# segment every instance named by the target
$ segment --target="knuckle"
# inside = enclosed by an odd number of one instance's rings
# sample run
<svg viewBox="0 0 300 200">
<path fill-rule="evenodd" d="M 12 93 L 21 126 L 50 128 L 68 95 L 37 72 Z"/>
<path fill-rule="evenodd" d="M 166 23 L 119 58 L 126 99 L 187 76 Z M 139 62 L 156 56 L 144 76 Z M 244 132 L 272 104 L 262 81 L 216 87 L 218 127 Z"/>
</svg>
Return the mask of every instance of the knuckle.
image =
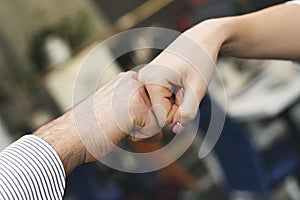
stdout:
<svg viewBox="0 0 300 200">
<path fill-rule="evenodd" d="M 140 81 L 144 80 L 146 74 L 145 69 L 146 68 L 143 68 L 139 70 L 138 75 L 138 80 Z"/>
<path fill-rule="evenodd" d="M 136 93 L 135 89 L 136 90 L 137 90 L 139 86 L 138 82 L 134 79 L 130 79 L 128 80 L 127 80 L 125 84 L 126 88 L 130 91 L 134 91 L 132 92 Z"/>
<path fill-rule="evenodd" d="M 196 113 L 192 112 L 182 112 L 181 115 L 181 120 L 185 123 L 189 122 L 193 120 L 194 120 L 194 119 L 196 115 Z"/>
<path fill-rule="evenodd" d="M 126 75 L 130 75 L 131 76 L 132 75 L 136 75 L 137 73 L 133 71 L 129 71 L 125 72 Z"/>
<path fill-rule="evenodd" d="M 139 87 L 137 90 L 137 96 L 138 94 L 141 99 L 142 99 L 142 95 L 146 94 L 145 93 L 145 88 L 143 87 Z"/>
<path fill-rule="evenodd" d="M 159 85 L 153 84 L 146 84 L 145 86 L 148 92 L 159 92 L 163 90 L 163 87 Z"/>
</svg>

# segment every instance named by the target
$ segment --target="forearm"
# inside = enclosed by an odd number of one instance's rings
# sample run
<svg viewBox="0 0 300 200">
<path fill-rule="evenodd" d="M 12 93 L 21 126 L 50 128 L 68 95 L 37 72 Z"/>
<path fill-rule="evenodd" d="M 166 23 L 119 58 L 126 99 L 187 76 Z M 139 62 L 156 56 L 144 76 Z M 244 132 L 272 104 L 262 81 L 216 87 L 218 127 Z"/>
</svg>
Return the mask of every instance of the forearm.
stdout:
<svg viewBox="0 0 300 200">
<path fill-rule="evenodd" d="M 34 134 L 49 143 L 57 153 L 61 160 L 67 175 L 77 166 L 83 163 L 92 162 L 103 157 L 107 154 L 130 134 L 134 131 L 137 131 L 137 137 L 141 135 L 138 131 L 142 131 L 136 126 L 146 125 L 156 131 L 157 127 L 156 123 L 152 123 L 154 118 L 149 116 L 149 108 L 146 104 L 144 98 L 147 98 L 145 90 L 136 79 L 137 74 L 133 72 L 121 73 L 90 96 L 78 104 L 69 111 L 57 119 L 52 121 L 38 129 Z"/>
<path fill-rule="evenodd" d="M 74 168 L 83 163 L 95 161 L 96 160 L 83 143 L 78 132 L 78 124 L 87 122 L 79 120 L 75 124 L 74 115 L 74 109 L 83 107 L 87 110 L 92 110 L 83 103 L 90 103 L 89 101 L 85 101 L 60 117 L 39 128 L 33 135 L 25 136 L 12 144 L 0 153 L 0 172 L 3 176 L 0 179 L 0 199 L 62 199 L 64 194 L 65 184 L 65 178 Z M 114 131 L 103 137 L 108 137 L 112 143 L 117 144 L 126 136 L 118 131 Z M 84 135 L 90 138 L 91 142 L 96 138 L 91 129 L 92 123 L 85 124 L 86 129 L 81 129 Z M 108 153 L 110 149 L 106 148 L 99 148 L 97 154 L 97 158 Z M 84 119 L 90 117 L 90 112 L 82 112 Z M 110 146 L 105 144 L 107 140 L 97 141 L 104 146 Z M 110 126 L 112 130 L 117 130 L 111 126 L 107 125 L 107 130 Z M 95 130 L 96 135 L 100 135 L 101 133 Z M 102 121 L 107 124 L 107 118 Z M 103 124 L 102 129 L 106 128 Z M 89 116 L 83 115 L 88 114 Z"/>
<path fill-rule="evenodd" d="M 58 155 L 63 165 L 67 175 L 75 168 L 81 164 L 95 161 L 109 153 L 114 146 L 118 144 L 127 136 L 118 129 L 110 119 L 112 117 L 104 116 L 104 114 L 108 115 L 109 113 L 99 112 L 98 119 L 102 121 L 98 123 L 97 119 L 93 118 L 94 112 L 89 105 L 90 101 L 86 100 L 60 117 L 39 128 L 39 129 L 33 134 L 41 138 L 51 145 Z"/>
<path fill-rule="evenodd" d="M 299 23 L 300 15 L 300 6 L 292 4 L 284 4 L 272 7 L 253 13 L 235 17 L 231 17 L 209 20 L 203 23 L 198 24 L 189 31 L 196 40 L 207 49 L 213 49 L 213 51 L 218 51 L 222 54 L 236 57 L 249 58 L 262 58 L 279 59 L 300 60 L 300 42 L 299 38 L 300 32 L 300 26 L 296 25 Z M 213 46 L 204 46 L 207 44 L 211 44 Z"/>
<path fill-rule="evenodd" d="M 72 111 L 69 111 L 57 119 L 52 121 L 38 129 L 34 134 L 35 135 L 41 138 L 51 145 L 56 152 L 60 158 L 63 164 L 66 174 L 68 174 L 77 166 L 83 163 L 87 160 L 87 153 L 86 149 L 82 143 L 76 129 L 75 123 L 72 115 Z"/>
</svg>

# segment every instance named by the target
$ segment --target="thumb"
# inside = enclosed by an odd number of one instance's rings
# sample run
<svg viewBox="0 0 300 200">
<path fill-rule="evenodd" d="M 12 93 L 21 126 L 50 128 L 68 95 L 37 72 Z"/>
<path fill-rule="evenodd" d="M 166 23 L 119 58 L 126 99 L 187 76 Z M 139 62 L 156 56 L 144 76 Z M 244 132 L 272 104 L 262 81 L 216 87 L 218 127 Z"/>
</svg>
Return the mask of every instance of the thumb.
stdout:
<svg viewBox="0 0 300 200">
<path fill-rule="evenodd" d="M 193 83 L 187 83 L 184 85 L 183 92 L 183 98 L 175 114 L 173 120 L 174 125 L 175 123 L 173 130 L 176 134 L 177 133 L 181 132 L 183 128 L 186 125 L 193 120 L 196 116 L 200 102 L 203 97 L 205 93 L 206 89 L 200 86 L 201 85 L 198 81 Z M 179 125 L 179 126 L 182 125 L 183 127 L 178 127 L 174 128 Z"/>
</svg>

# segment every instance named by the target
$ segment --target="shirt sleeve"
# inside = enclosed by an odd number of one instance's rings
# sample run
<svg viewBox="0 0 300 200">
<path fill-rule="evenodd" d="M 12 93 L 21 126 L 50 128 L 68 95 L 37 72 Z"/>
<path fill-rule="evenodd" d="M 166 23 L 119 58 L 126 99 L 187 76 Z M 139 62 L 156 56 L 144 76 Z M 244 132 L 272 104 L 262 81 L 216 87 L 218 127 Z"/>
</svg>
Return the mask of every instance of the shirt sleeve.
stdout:
<svg viewBox="0 0 300 200">
<path fill-rule="evenodd" d="M 66 175 L 61 161 L 54 149 L 45 141 L 38 137 L 33 135 L 26 135 L 13 143 L 0 153 L 0 200 L 7 200 L 60 200 L 63 198 L 65 187 L 65 181 Z"/>
<path fill-rule="evenodd" d="M 300 6 L 300 0 L 292 0 L 294 1 L 290 1 L 286 2 L 288 3 L 291 4 L 289 3 L 295 4 L 299 4 Z"/>
</svg>

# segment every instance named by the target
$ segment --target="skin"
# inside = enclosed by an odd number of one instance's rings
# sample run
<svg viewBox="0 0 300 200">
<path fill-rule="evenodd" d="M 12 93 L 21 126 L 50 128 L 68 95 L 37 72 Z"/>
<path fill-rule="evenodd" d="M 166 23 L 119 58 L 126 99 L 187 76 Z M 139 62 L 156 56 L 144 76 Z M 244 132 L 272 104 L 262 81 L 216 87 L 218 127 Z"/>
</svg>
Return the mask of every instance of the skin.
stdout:
<svg viewBox="0 0 300 200">
<path fill-rule="evenodd" d="M 159 125 L 164 124 L 164 120 L 168 117 L 168 113 L 175 112 L 173 119 L 173 131 L 177 133 L 178 128 L 176 124 L 179 122 L 184 125 L 194 119 L 201 100 L 206 92 L 208 83 L 215 67 L 211 62 L 215 63 L 219 54 L 243 58 L 256 58 L 277 59 L 300 60 L 300 26 L 297 25 L 300 18 L 299 5 L 291 4 L 283 4 L 242 16 L 212 19 L 203 22 L 193 27 L 185 32 L 169 46 L 178 46 L 182 48 L 182 52 L 187 54 L 200 56 L 201 58 L 195 65 L 191 65 L 179 56 L 171 53 L 165 50 L 148 65 L 139 71 L 138 80 L 145 84 L 151 100 L 152 105 L 160 105 L 164 109 L 154 110 L 155 115 Z M 170 98 L 170 91 L 171 85 L 176 85 L 183 88 L 183 101 L 174 112 Z M 187 45 L 185 41 L 182 42 L 182 37 L 188 38 L 199 46 L 200 51 L 195 51 L 194 47 Z M 169 75 L 176 71 L 178 75 Z M 200 69 L 201 73 L 198 73 Z"/>
<path fill-rule="evenodd" d="M 186 37 L 200 46 L 205 53 L 201 63 L 198 63 L 201 68 L 203 74 L 199 75 L 197 67 L 192 65 L 185 60 L 167 51 L 163 52 L 148 65 L 141 70 L 138 75 L 132 72 L 120 75 L 98 90 L 94 95 L 73 108 L 62 116 L 38 129 L 34 134 L 48 142 L 55 150 L 61 159 L 67 174 L 80 164 L 93 161 L 105 155 L 112 149 L 113 145 L 117 145 L 129 135 L 135 139 L 152 137 L 159 128 L 172 122 L 174 126 L 178 122 L 184 125 L 194 119 L 199 104 L 207 89 L 208 82 L 215 67 L 211 63 L 216 61 L 219 54 L 244 58 L 272 58 L 277 59 L 300 60 L 300 26 L 296 26 L 300 18 L 299 5 L 283 4 L 257 12 L 240 16 L 207 20 L 195 26 L 182 34 L 181 38 Z M 126 100 L 129 104 L 122 104 L 124 99 L 117 104 L 120 112 L 125 112 L 129 105 L 129 116 L 121 120 L 115 120 L 111 106 L 114 93 L 121 95 L 125 88 L 131 95 Z M 173 47 L 182 47 L 183 51 L 192 54 L 198 53 L 179 39 L 173 41 Z M 182 88 L 176 92 L 177 99 L 173 102 L 172 97 L 171 85 L 176 85 Z M 80 113 L 82 125 L 74 117 L 76 112 Z M 153 113 L 148 111 L 151 105 L 156 106 Z M 94 114 L 97 123 L 92 122 Z M 91 102 L 96 106 L 91 110 Z M 123 86 L 119 91 L 117 86 Z M 93 148 L 87 148 L 85 144 Z"/>
<path fill-rule="evenodd" d="M 149 109 L 150 103 L 144 87 L 137 81 L 137 74 L 134 72 L 127 72 L 119 75 L 102 87 L 93 95 L 89 97 L 61 116 L 38 129 L 34 134 L 43 139 L 51 145 L 58 154 L 62 162 L 67 175 L 77 166 L 83 163 L 92 162 L 102 157 L 108 153 L 125 138 L 135 136 L 134 139 L 151 137 L 157 133 L 149 130 L 156 131 L 158 126 L 151 111 Z M 124 88 L 126 88 L 127 98 L 122 98 L 113 105 L 117 106 L 118 114 L 124 118 L 118 120 L 114 115 L 111 103 L 115 95 L 119 95 L 123 96 Z M 126 112 L 129 104 L 129 114 Z"/>
</svg>

